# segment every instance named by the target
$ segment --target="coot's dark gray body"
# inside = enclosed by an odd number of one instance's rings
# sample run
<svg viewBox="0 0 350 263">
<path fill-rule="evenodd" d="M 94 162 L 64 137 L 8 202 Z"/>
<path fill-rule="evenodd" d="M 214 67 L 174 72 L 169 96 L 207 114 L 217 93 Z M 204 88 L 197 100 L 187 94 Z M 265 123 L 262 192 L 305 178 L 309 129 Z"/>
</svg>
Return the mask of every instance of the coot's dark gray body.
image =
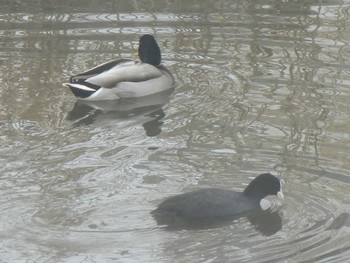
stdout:
<svg viewBox="0 0 350 263">
<path fill-rule="evenodd" d="M 260 204 L 263 198 L 269 195 L 279 195 L 281 192 L 281 183 L 278 178 L 268 173 L 260 175 L 250 182 L 243 192 L 238 192 L 231 190 L 216 188 L 201 189 L 171 197 L 162 202 L 155 210 L 151 212 L 159 224 L 174 225 L 178 225 L 182 226 L 184 223 L 193 225 L 204 224 L 207 222 L 213 223 L 222 222 L 228 219 L 235 219 L 247 215 L 251 215 L 251 213 L 258 210 L 262 211 Z"/>
<path fill-rule="evenodd" d="M 236 192 L 231 190 L 227 190 L 216 188 L 209 188 L 207 189 L 202 189 L 171 197 L 162 202 L 156 210 L 152 211 L 152 214 L 161 214 L 170 217 L 172 216 L 190 219 L 210 218 L 221 217 L 227 217 L 239 214 L 243 214 L 259 206 L 259 201 L 247 199 L 245 195 L 241 192 Z"/>
</svg>

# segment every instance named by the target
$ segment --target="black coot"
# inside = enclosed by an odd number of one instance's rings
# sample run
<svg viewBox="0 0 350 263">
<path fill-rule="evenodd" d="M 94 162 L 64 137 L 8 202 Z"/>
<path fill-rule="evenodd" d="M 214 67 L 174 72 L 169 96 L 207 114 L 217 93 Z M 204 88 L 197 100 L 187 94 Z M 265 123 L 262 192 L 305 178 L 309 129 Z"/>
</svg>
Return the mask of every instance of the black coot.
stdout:
<svg viewBox="0 0 350 263">
<path fill-rule="evenodd" d="M 219 222 L 240 217 L 248 214 L 253 211 L 260 210 L 267 210 L 266 203 L 262 200 L 269 195 L 275 195 L 282 196 L 281 183 L 278 178 L 269 173 L 265 173 L 260 175 L 250 182 L 243 192 L 239 192 L 217 188 L 202 189 L 174 196 L 167 199 L 160 204 L 157 209 L 151 212 L 159 224 L 174 225 L 184 221 L 191 222 L 197 225 L 206 224 L 209 222 Z"/>
</svg>

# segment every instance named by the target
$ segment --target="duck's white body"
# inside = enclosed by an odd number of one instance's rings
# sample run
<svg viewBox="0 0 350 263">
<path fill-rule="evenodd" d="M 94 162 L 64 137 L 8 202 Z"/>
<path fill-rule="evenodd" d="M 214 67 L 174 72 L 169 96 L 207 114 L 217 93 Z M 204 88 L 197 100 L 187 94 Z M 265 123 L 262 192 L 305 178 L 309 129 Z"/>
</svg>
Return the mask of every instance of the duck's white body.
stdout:
<svg viewBox="0 0 350 263">
<path fill-rule="evenodd" d="M 113 100 L 123 98 L 141 97 L 164 91 L 172 88 L 174 84 L 174 78 L 168 69 L 161 65 L 157 67 L 147 63 L 123 59 L 116 59 L 100 65 L 75 76 L 71 77 L 70 82 L 64 84 L 69 87 L 75 96 L 82 100 L 96 101 L 99 100 Z"/>
</svg>

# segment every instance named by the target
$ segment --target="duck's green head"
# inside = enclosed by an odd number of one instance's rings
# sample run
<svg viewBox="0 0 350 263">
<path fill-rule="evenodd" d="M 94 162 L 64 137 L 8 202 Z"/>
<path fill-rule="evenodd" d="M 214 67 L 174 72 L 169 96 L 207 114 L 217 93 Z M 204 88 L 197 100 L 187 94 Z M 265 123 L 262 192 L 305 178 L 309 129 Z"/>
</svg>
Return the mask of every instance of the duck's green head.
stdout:
<svg viewBox="0 0 350 263">
<path fill-rule="evenodd" d="M 156 67 L 160 65 L 161 61 L 161 52 L 159 47 L 156 41 L 152 35 L 146 34 L 141 37 L 139 43 L 138 54 L 141 61 L 141 62 L 150 64 Z"/>
</svg>

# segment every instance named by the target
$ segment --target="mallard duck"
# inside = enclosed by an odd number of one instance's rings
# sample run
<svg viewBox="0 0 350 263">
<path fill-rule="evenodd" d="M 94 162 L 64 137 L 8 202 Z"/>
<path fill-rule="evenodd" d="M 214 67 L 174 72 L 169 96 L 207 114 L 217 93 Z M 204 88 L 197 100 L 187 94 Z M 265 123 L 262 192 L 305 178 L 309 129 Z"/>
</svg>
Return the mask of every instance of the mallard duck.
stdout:
<svg viewBox="0 0 350 263">
<path fill-rule="evenodd" d="M 161 51 L 156 41 L 152 35 L 145 34 L 140 38 L 139 43 L 138 54 L 140 61 L 135 61 L 128 59 L 116 59 L 97 66 L 70 78 L 70 83 L 63 84 L 69 87 L 72 92 L 78 99 L 94 101 L 99 100 L 113 100 L 123 98 L 141 97 L 164 91 L 172 88 L 175 82 L 173 76 L 169 70 L 161 64 Z"/>
</svg>

